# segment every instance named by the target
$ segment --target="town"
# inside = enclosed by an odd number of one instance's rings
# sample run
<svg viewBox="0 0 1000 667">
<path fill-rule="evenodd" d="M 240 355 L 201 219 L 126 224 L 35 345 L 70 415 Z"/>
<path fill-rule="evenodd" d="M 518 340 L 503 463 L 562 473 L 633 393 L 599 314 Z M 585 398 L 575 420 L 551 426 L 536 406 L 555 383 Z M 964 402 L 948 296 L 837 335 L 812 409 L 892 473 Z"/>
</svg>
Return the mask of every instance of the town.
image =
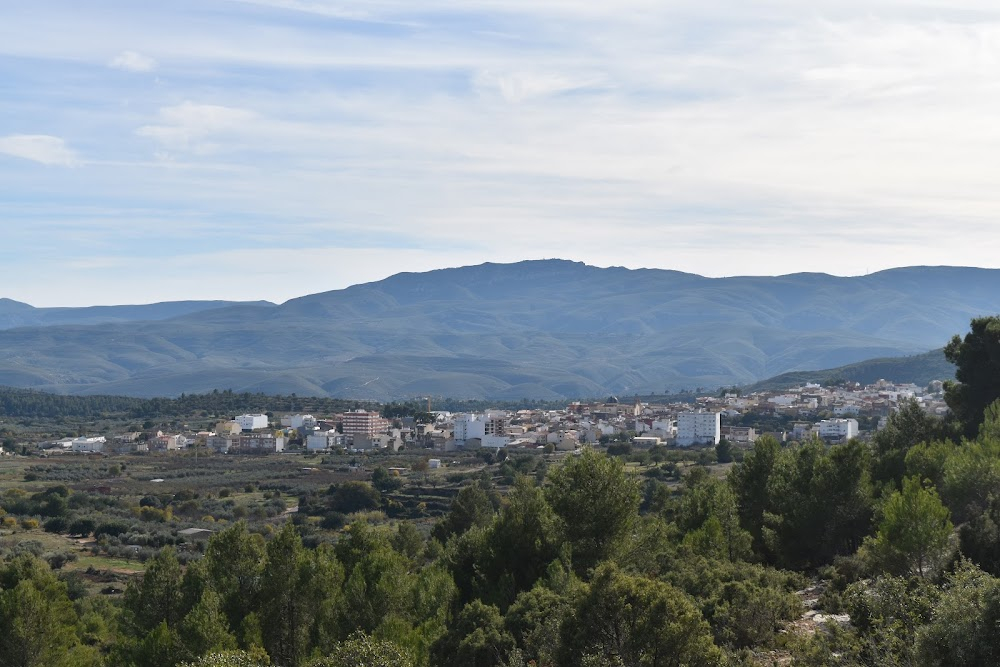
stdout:
<svg viewBox="0 0 1000 667">
<path fill-rule="evenodd" d="M 737 448 L 751 447 L 759 436 L 768 435 L 780 442 L 802 442 L 816 438 L 831 444 L 866 438 L 885 425 L 888 417 L 906 401 L 914 401 L 929 415 L 942 416 L 947 413 L 941 380 L 924 387 L 881 380 L 868 386 L 846 383 L 834 386 L 809 384 L 788 390 L 742 393 L 735 389 L 694 397 L 693 401 L 657 403 L 649 400 L 608 398 L 597 402 L 573 402 L 563 409 L 488 410 L 476 413 L 402 410 L 410 413 L 391 417 L 392 410 L 356 409 L 330 415 L 288 414 L 275 418 L 264 413 L 238 415 L 207 430 L 172 433 L 135 431 L 91 434 L 34 443 L 37 453 L 117 454 L 201 450 L 227 454 L 262 454 L 301 451 L 320 452 L 414 451 L 505 450 L 510 453 L 540 453 L 576 451 L 582 446 L 620 443 L 640 450 L 655 447 L 714 447 L 724 441 Z"/>
</svg>

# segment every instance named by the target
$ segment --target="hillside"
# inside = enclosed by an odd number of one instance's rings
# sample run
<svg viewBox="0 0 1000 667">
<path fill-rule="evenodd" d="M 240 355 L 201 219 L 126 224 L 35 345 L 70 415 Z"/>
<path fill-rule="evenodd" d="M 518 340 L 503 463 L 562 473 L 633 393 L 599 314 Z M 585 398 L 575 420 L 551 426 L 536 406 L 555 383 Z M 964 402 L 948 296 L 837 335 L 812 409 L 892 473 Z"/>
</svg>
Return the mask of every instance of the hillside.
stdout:
<svg viewBox="0 0 1000 667">
<path fill-rule="evenodd" d="M 945 359 L 942 348 L 922 354 L 902 357 L 871 359 L 831 369 L 816 371 L 798 371 L 786 373 L 748 386 L 743 389 L 748 392 L 780 390 L 800 386 L 807 383 L 822 384 L 844 380 L 864 384 L 871 384 L 883 378 L 902 383 L 912 383 L 924 387 L 932 381 L 954 379 L 955 367 Z"/>
<path fill-rule="evenodd" d="M 61 392 L 150 396 L 205 392 L 213 389 L 386 400 L 424 395 L 505 399 L 558 399 L 752 383 L 790 371 L 837 367 L 868 359 L 920 354 L 966 330 L 971 317 L 1000 312 L 1000 270 L 918 266 L 851 278 L 814 274 L 762 277 L 709 278 L 666 270 L 603 269 L 558 259 L 398 274 L 381 281 L 294 299 L 280 305 L 232 305 L 155 321 L 29 327 L 0 331 L 0 384 Z"/>
<path fill-rule="evenodd" d="M 115 322 L 153 321 L 166 319 L 203 311 L 240 305 L 263 306 L 274 306 L 271 302 L 261 301 L 248 303 L 224 301 L 183 301 L 136 305 L 37 308 L 24 303 L 4 298 L 0 300 L 0 329 L 8 329 L 18 327 L 47 326 L 66 324 L 97 324 Z"/>
</svg>

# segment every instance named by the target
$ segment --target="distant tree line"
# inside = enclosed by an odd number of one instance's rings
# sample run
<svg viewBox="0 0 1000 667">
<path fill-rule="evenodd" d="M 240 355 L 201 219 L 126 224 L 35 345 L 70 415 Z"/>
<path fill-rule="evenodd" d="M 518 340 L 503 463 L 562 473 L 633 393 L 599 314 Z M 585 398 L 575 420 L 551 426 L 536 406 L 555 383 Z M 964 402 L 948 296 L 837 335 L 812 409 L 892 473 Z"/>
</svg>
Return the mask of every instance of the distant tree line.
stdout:
<svg viewBox="0 0 1000 667">
<path fill-rule="evenodd" d="M 319 414 L 331 414 L 352 409 L 378 407 L 377 403 L 322 397 L 301 397 L 294 394 L 288 396 L 218 390 L 203 394 L 183 394 L 176 398 L 142 398 L 106 395 L 84 396 L 55 394 L 28 389 L 12 388 L 0 388 L 0 416 L 23 418 L 127 419 L 181 417 L 197 414 L 220 416 L 251 412 L 315 412 Z"/>
</svg>

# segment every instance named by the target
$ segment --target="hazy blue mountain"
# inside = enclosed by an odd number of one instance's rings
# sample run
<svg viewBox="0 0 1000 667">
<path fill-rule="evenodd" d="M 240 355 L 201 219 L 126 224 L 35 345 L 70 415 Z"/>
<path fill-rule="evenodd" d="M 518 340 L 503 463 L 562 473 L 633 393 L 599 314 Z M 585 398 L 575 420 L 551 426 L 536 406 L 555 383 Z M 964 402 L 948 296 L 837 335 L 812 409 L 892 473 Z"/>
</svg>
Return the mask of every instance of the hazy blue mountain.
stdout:
<svg viewBox="0 0 1000 667">
<path fill-rule="evenodd" d="M 831 368 L 872 358 L 911 355 L 940 347 L 954 334 L 966 331 L 971 317 L 1000 312 L 1000 270 L 916 266 L 847 279 L 820 274 L 712 279 L 674 271 L 592 267 L 564 260 L 544 260 L 399 274 L 378 282 L 297 298 L 277 306 L 241 305 L 210 309 L 156 321 L 34 327 L 0 331 L 0 383 L 66 392 L 171 395 L 214 388 L 385 399 L 433 394 L 458 397 L 533 398 L 583 397 L 750 383 L 790 371 Z"/>
<path fill-rule="evenodd" d="M 30 326 L 45 326 L 65 324 L 97 324 L 113 322 L 152 321 L 162 320 L 207 310 L 241 305 L 275 307 L 271 302 L 189 301 L 167 302 L 142 305 L 124 305 L 106 306 L 37 308 L 28 304 L 3 298 L 0 301 L 0 329 Z"/>
</svg>

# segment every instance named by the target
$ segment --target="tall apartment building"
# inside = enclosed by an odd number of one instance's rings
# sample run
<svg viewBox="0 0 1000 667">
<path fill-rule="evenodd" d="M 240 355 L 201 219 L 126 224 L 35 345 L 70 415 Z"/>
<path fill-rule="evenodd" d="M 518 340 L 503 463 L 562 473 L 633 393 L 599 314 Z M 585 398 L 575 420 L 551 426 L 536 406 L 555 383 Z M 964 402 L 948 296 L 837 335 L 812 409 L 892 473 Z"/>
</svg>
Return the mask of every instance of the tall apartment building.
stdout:
<svg viewBox="0 0 1000 667">
<path fill-rule="evenodd" d="M 677 426 L 677 445 L 684 447 L 695 445 L 717 445 L 721 438 L 721 413 L 701 411 L 678 413 Z"/>
<path fill-rule="evenodd" d="M 391 425 L 390 420 L 384 418 L 377 412 L 370 412 L 362 410 L 357 410 L 348 412 L 343 415 L 343 431 L 344 435 L 359 435 L 369 437 L 385 433 L 387 432 Z"/>
<path fill-rule="evenodd" d="M 479 439 L 483 447 L 493 447 L 497 448 L 505 446 L 509 439 L 510 418 L 505 412 L 488 412 L 484 414 L 466 414 L 458 416 L 454 423 L 454 435 L 455 445 L 464 446 L 468 440 Z"/>
</svg>

